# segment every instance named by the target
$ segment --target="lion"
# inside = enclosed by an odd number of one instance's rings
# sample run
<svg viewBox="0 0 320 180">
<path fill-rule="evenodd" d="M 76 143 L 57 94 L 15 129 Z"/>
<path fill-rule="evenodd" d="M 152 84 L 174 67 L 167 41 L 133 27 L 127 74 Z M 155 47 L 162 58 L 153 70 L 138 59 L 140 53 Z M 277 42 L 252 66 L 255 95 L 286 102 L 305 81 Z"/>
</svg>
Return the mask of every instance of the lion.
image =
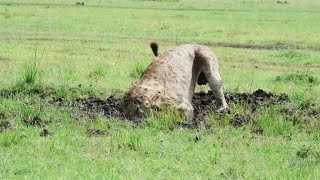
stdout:
<svg viewBox="0 0 320 180">
<path fill-rule="evenodd" d="M 194 116 L 193 111 L 193 107 L 191 103 L 195 89 L 196 84 L 209 84 L 211 90 L 215 98 L 215 102 L 218 108 L 218 111 L 223 111 L 229 108 L 225 99 L 223 89 L 223 83 L 218 70 L 218 59 L 208 47 L 200 44 L 183 44 L 168 50 L 158 55 L 158 46 L 155 42 L 150 44 L 152 51 L 156 57 L 153 61 L 147 68 L 138 80 L 134 82 L 127 92 L 124 97 L 123 109 L 126 117 L 132 120 L 143 117 L 146 109 L 160 110 L 162 108 L 168 106 L 180 111 L 183 115 L 187 122 L 191 122 Z"/>
</svg>

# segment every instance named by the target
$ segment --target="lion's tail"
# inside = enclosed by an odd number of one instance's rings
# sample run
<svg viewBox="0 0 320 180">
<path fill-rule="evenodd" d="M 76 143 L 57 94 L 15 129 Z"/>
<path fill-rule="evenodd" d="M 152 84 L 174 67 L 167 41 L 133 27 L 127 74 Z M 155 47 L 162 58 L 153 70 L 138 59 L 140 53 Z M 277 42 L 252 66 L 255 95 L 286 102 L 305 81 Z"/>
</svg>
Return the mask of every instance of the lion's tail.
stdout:
<svg viewBox="0 0 320 180">
<path fill-rule="evenodd" d="M 157 58 L 158 54 L 158 44 L 155 42 L 151 42 L 150 44 L 151 50 L 152 48 L 153 53 Z"/>
</svg>

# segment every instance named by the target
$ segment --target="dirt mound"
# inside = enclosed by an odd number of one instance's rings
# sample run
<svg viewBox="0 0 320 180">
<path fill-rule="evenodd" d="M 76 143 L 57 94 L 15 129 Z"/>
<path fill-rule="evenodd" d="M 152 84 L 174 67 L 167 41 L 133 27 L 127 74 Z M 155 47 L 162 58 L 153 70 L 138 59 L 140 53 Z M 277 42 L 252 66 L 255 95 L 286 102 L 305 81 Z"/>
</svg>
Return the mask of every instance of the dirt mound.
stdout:
<svg viewBox="0 0 320 180">
<path fill-rule="evenodd" d="M 251 113 L 255 112 L 258 108 L 263 107 L 269 107 L 275 104 L 284 103 L 289 101 L 289 98 L 287 94 L 276 95 L 273 93 L 264 91 L 264 90 L 259 89 L 251 93 L 239 93 L 229 92 L 225 93 L 225 97 L 228 104 L 234 103 L 247 106 L 250 109 Z M 214 97 L 211 91 L 207 93 L 196 93 L 193 98 L 193 104 L 195 111 L 195 121 L 201 121 L 208 115 L 210 110 L 214 105 Z M 230 123 L 236 126 L 241 126 L 245 121 L 244 115 L 235 114 L 234 121 Z"/>
<path fill-rule="evenodd" d="M 77 107 L 81 110 L 84 111 L 90 115 L 90 116 L 94 116 L 98 114 L 103 115 L 110 118 L 113 117 L 118 117 L 122 118 L 124 117 L 121 106 L 122 104 L 122 99 L 114 97 L 115 96 L 111 96 L 106 99 L 101 99 L 97 97 L 91 97 L 83 99 L 79 98 L 74 101 L 73 105 Z"/>
<path fill-rule="evenodd" d="M 108 117 L 108 118 L 115 117 L 123 119 L 124 117 L 121 106 L 122 104 L 122 99 L 111 96 L 107 99 L 103 99 L 96 97 L 92 97 L 81 99 L 77 99 L 73 102 L 73 106 L 78 107 L 82 111 L 86 112 L 89 116 L 102 115 Z M 256 111 L 260 106 L 269 107 L 275 104 L 287 102 L 289 101 L 288 95 L 284 94 L 278 95 L 259 89 L 251 93 L 233 93 L 233 92 L 225 94 L 226 99 L 229 104 L 234 103 L 242 105 L 244 104 L 250 108 L 252 112 Z M 214 108 L 214 97 L 211 91 L 207 93 L 195 93 L 192 102 L 195 110 L 194 112 L 195 114 L 194 123 L 198 124 L 204 121 L 208 117 L 209 113 Z M 231 123 L 237 126 L 241 126 L 246 121 L 244 117 L 236 114 L 233 121 Z M 59 98 L 55 100 L 52 103 L 60 105 L 64 103 L 64 99 Z"/>
</svg>

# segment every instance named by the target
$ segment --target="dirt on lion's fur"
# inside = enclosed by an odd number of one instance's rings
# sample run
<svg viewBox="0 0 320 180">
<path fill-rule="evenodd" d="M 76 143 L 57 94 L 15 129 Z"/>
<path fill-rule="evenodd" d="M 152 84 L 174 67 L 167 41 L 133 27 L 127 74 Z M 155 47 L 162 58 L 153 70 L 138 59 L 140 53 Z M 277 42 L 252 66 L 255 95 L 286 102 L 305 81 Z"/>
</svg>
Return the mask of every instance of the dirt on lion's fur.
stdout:
<svg viewBox="0 0 320 180">
<path fill-rule="evenodd" d="M 257 117 L 260 113 L 260 108 L 268 108 L 278 104 L 284 104 L 289 102 L 290 100 L 288 95 L 284 93 L 279 95 L 271 92 L 267 92 L 261 89 L 259 89 L 251 93 L 226 92 L 225 95 L 228 104 L 236 104 L 246 109 L 245 113 L 231 110 L 231 112 L 217 113 L 216 114 L 218 118 L 223 118 L 227 113 L 230 118 L 231 116 L 230 124 L 236 127 L 240 127 L 247 123 L 254 122 Z M 121 107 L 122 103 L 122 99 L 114 96 L 111 96 L 106 99 L 102 99 L 98 97 L 79 98 L 74 100 L 71 104 L 83 112 L 92 117 L 100 115 L 110 118 L 114 117 L 124 119 L 123 111 Z M 207 93 L 203 92 L 195 93 L 193 97 L 192 103 L 194 107 L 194 117 L 193 124 L 185 124 L 180 122 L 174 125 L 174 127 L 183 127 L 190 128 L 197 127 L 200 125 L 208 128 L 212 125 L 208 121 L 209 114 L 215 110 L 214 96 L 210 90 Z M 66 100 L 59 98 L 53 99 L 52 103 L 58 105 L 63 105 Z M 284 109 L 279 112 L 280 113 L 291 116 L 294 109 Z M 253 133 L 261 134 L 264 130 L 259 128 L 252 129 Z M 143 119 L 134 120 L 134 123 L 139 124 Z M 320 114 L 318 110 L 317 112 L 313 112 L 309 115 Z"/>
</svg>

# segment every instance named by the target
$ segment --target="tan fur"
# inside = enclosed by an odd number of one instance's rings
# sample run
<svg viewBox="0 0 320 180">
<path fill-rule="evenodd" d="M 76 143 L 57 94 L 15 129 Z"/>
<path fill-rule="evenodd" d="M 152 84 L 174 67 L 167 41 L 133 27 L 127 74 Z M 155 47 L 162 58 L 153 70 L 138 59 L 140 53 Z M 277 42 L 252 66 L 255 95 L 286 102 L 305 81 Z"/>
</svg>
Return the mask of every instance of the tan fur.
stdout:
<svg viewBox="0 0 320 180">
<path fill-rule="evenodd" d="M 140 79 L 135 82 L 126 94 L 124 100 L 124 110 L 129 118 L 132 118 L 143 111 L 143 107 L 155 109 L 159 109 L 164 106 L 168 105 L 181 111 L 184 113 L 185 117 L 189 121 L 193 119 L 193 108 L 191 102 L 200 73 L 205 76 L 205 81 L 208 82 L 211 89 L 216 99 L 219 110 L 223 110 L 228 108 L 223 92 L 222 80 L 218 71 L 218 61 L 216 57 L 208 47 L 196 44 L 186 44 L 184 45 L 180 45 L 161 54 L 150 64 L 143 74 Z"/>
</svg>

